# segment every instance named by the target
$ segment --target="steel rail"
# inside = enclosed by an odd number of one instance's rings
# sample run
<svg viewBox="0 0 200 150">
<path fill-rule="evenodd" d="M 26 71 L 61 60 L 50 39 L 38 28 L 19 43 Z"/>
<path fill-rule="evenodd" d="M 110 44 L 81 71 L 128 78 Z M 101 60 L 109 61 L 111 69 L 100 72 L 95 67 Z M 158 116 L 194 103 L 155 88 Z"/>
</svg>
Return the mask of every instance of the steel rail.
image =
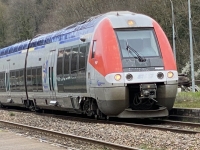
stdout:
<svg viewBox="0 0 200 150">
<path fill-rule="evenodd" d="M 43 133 L 46 133 L 53 136 L 73 139 L 73 140 L 77 140 L 89 143 L 95 144 L 101 146 L 105 146 L 111 148 L 113 148 L 121 150 L 123 149 L 124 150 L 140 150 L 142 149 L 131 147 L 125 146 L 117 144 L 104 141 L 98 140 L 93 139 L 85 137 L 75 135 L 62 133 L 61 132 L 51 131 L 44 129 L 31 126 L 15 123 L 1 120 L 0 120 L 0 124 L 6 125 L 6 127 L 10 126 L 12 128 L 25 129 L 29 130 L 36 131 Z"/>
<path fill-rule="evenodd" d="M 49 117 L 54 117 L 62 119 L 73 119 L 81 121 L 91 122 L 98 123 L 110 124 L 119 125 L 125 125 L 127 126 L 140 128 L 160 130 L 164 131 L 168 131 L 181 133 L 190 134 L 195 134 L 200 133 L 200 131 L 191 130 L 181 129 L 174 128 L 168 127 L 162 127 L 158 126 L 161 122 L 166 123 L 174 124 L 179 125 L 186 125 L 191 126 L 200 127 L 200 124 L 196 123 L 188 122 L 179 122 L 179 121 L 163 120 L 153 119 L 150 121 L 154 120 L 156 124 L 156 121 L 159 121 L 159 124 L 155 125 L 149 125 L 138 123 L 121 122 L 117 121 L 113 121 L 97 120 L 89 118 L 85 118 L 70 116 L 58 115 L 52 114 L 48 114 L 42 113 L 44 114 L 36 113 L 36 115 L 44 116 Z"/>
<path fill-rule="evenodd" d="M 200 121 L 200 117 L 191 116 L 177 115 L 170 115 L 168 118 L 168 120 L 173 120 L 173 118 L 175 118 L 185 120 L 195 120 L 193 121 L 188 121 L 191 122 Z"/>
<path fill-rule="evenodd" d="M 189 130 L 183 129 L 171 128 L 167 127 L 166 129 L 166 127 L 162 127 L 155 125 L 146 125 L 142 124 L 128 123 L 120 123 L 121 125 L 125 125 L 135 127 L 142 128 L 146 128 L 158 130 L 167 131 L 182 133 L 189 134 L 195 134 L 200 133 L 200 131 Z M 120 124 L 117 122 L 115 122 L 115 124 Z"/>
<path fill-rule="evenodd" d="M 200 123 L 189 122 L 181 121 L 169 120 L 171 119 L 167 120 L 169 119 L 165 120 L 158 120 L 161 121 L 164 123 L 174 124 L 178 125 L 176 124 L 181 125 L 186 125 L 194 127 L 199 127 L 200 129 Z"/>
<path fill-rule="evenodd" d="M 195 134 L 200 133 L 200 131 L 191 130 L 181 129 L 166 127 L 162 127 L 155 125 L 147 125 L 139 123 L 134 123 L 122 122 L 112 121 L 98 120 L 87 118 L 83 118 L 71 116 L 64 116 L 56 115 L 55 114 L 56 118 L 67 119 L 79 119 L 77 120 L 82 121 L 98 123 L 110 124 L 117 125 L 125 125 L 127 126 L 140 128 L 160 130 L 164 131 L 168 131 L 181 133 L 190 134 Z M 198 124 L 200 128 L 200 124 L 196 123 L 186 122 L 182 122 L 166 120 L 156 120 L 154 121 L 159 121 L 159 124 L 157 125 L 160 125 L 160 122 L 174 124 L 193 126 L 198 127 Z M 53 117 L 55 115 L 51 114 L 42 114 L 42 116 L 44 116 Z"/>
</svg>

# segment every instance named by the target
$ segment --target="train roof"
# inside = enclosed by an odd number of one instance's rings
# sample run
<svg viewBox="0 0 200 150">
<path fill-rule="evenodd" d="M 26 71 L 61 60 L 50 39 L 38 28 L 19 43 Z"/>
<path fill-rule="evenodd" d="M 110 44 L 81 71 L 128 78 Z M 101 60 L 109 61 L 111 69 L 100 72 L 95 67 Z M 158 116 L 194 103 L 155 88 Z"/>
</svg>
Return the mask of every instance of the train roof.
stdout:
<svg viewBox="0 0 200 150">
<path fill-rule="evenodd" d="M 12 53 L 16 53 L 20 51 L 28 48 L 28 44 L 29 46 L 29 48 L 34 47 L 42 46 L 50 43 L 59 41 L 61 42 L 65 41 L 69 41 L 73 39 L 79 39 L 81 35 L 93 32 L 94 29 L 98 22 L 103 18 L 109 15 L 118 15 L 118 13 L 123 14 L 134 14 L 134 13 L 127 11 L 113 11 L 115 12 L 111 12 L 104 14 L 103 14 L 89 18 L 89 19 L 82 22 L 75 23 L 64 28 L 60 30 L 45 34 L 37 36 L 32 39 L 31 39 L 17 43 L 7 47 L 0 49 L 0 56 L 5 55 Z M 30 42 L 30 46 L 29 44 Z"/>
</svg>

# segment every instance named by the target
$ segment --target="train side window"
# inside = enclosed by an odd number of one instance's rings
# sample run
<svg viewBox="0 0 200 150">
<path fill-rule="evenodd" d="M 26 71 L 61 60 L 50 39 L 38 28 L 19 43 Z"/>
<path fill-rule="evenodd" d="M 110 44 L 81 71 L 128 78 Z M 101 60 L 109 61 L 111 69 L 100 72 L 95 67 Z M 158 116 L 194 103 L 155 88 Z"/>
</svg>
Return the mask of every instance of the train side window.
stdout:
<svg viewBox="0 0 200 150">
<path fill-rule="evenodd" d="M 32 70 L 33 69 L 29 68 L 27 70 L 27 89 L 28 91 L 32 91 Z"/>
<path fill-rule="evenodd" d="M 63 71 L 64 63 L 63 65 L 64 57 L 64 53 L 65 53 L 64 49 L 59 49 L 58 53 L 57 62 L 57 82 L 58 92 L 64 91 L 63 90 Z"/>
<path fill-rule="evenodd" d="M 57 65 L 57 74 L 58 76 L 62 76 L 63 74 L 63 64 L 64 50 L 62 49 L 61 48 L 58 52 Z"/>
<path fill-rule="evenodd" d="M 80 46 L 79 57 L 79 70 L 85 70 L 86 66 L 86 46 L 82 46 L 81 48 Z"/>
<path fill-rule="evenodd" d="M 25 91 L 24 82 L 24 70 L 22 70 L 24 69 L 20 70 L 19 79 L 19 87 L 20 91 Z"/>
<path fill-rule="evenodd" d="M 86 65 L 87 57 L 88 47 L 88 43 L 87 45 L 83 44 L 85 45 L 80 45 L 79 54 L 79 58 L 78 56 L 79 60 L 78 62 L 79 64 L 79 68 L 77 78 L 74 79 L 76 79 L 75 82 L 77 86 L 76 88 L 76 92 L 84 93 L 87 92 L 86 87 Z"/>
<path fill-rule="evenodd" d="M 10 87 L 11 91 L 15 90 L 16 81 L 15 72 L 16 71 L 10 71 Z"/>
<path fill-rule="evenodd" d="M 37 91 L 37 78 L 36 75 L 37 77 L 37 72 L 36 68 L 32 68 L 32 85 L 33 91 Z"/>
<path fill-rule="evenodd" d="M 0 73 L 0 91 L 1 93 L 4 87 L 3 86 L 3 73 Z M 4 72 L 4 74 L 5 74 L 5 73 Z"/>
<path fill-rule="evenodd" d="M 36 75 L 37 79 L 36 78 L 37 82 L 38 91 L 43 91 L 42 82 L 42 67 L 38 67 L 40 68 L 37 68 L 37 77 Z"/>
<path fill-rule="evenodd" d="M 96 57 L 95 56 L 96 46 L 96 40 L 93 41 L 92 52 L 92 58 Z"/>
<path fill-rule="evenodd" d="M 18 69 L 16 72 L 16 90 L 19 91 L 20 90 L 19 87 L 19 79 L 20 73 Z"/>
<path fill-rule="evenodd" d="M 0 92 L 5 92 L 6 91 L 5 86 L 5 72 L 1 72 L 0 75 Z"/>
<path fill-rule="evenodd" d="M 69 85 L 70 85 L 70 72 L 71 74 L 70 70 L 71 66 L 70 62 L 71 58 L 71 48 L 65 48 L 64 55 L 64 73 L 62 81 L 60 83 L 62 83 L 62 85 L 60 84 L 58 87 L 59 92 L 62 92 L 67 90 Z"/>
<path fill-rule="evenodd" d="M 65 53 L 64 58 L 64 75 L 69 75 L 70 71 L 69 72 L 70 68 L 70 62 L 69 64 L 70 60 L 70 56 L 71 50 L 72 49 L 68 48 L 66 49 L 64 55 Z"/>
<path fill-rule="evenodd" d="M 78 54 L 78 47 L 72 49 L 71 58 L 71 73 L 73 73 L 77 71 L 77 64 L 78 58 L 77 60 Z"/>
</svg>

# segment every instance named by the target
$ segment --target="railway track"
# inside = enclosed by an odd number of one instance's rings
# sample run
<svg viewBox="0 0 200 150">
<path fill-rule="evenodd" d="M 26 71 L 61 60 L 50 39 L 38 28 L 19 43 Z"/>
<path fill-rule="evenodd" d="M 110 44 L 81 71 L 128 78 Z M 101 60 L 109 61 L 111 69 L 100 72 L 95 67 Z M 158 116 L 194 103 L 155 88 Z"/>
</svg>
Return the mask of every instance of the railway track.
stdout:
<svg viewBox="0 0 200 150">
<path fill-rule="evenodd" d="M 125 150 L 140 150 L 139 148 L 135 148 L 126 146 L 120 145 L 117 144 L 104 141 L 96 140 L 90 138 L 78 136 L 70 134 L 66 134 L 59 132 L 46 130 L 46 129 L 39 128 L 25 125 L 11 122 L 0 120 L 0 124 L 1 126 L 5 126 L 13 129 L 13 128 L 23 130 L 35 132 L 38 132 L 44 135 L 47 135 L 53 137 L 60 138 L 64 138 L 72 140 L 76 140 L 81 142 L 85 142 L 88 143 L 105 147 L 114 149 Z"/>
<path fill-rule="evenodd" d="M 163 137 L 170 137 L 172 144 L 174 140 L 178 143 L 176 139 L 182 140 L 179 138 L 184 136 L 187 140 L 189 137 L 193 139 L 192 141 L 198 141 L 198 137 L 199 133 L 199 129 L 200 125 L 197 123 L 189 123 L 181 122 L 166 120 L 149 120 L 149 122 L 146 122 L 147 119 L 141 121 L 135 122 L 133 120 L 129 122 L 124 122 L 128 120 L 117 120 L 114 118 L 110 118 L 110 120 L 98 120 L 87 118 L 82 118 L 79 116 L 75 116 L 41 113 L 37 113 L 26 111 L 22 112 L 8 109 L 10 111 L 6 112 L 2 111 L 2 120 L 8 120 L 12 122 L 16 122 L 22 124 L 23 121 L 27 125 L 44 128 L 53 131 L 58 131 L 62 133 L 73 134 L 94 139 L 99 140 L 115 143 L 126 146 L 131 146 L 135 149 L 144 148 L 146 147 L 144 145 L 148 140 L 152 141 L 150 137 L 153 135 L 155 136 L 153 144 L 155 143 L 157 138 L 162 139 L 166 146 L 168 145 L 166 138 L 164 141 L 162 135 L 166 135 Z M 26 130 L 22 128 L 23 129 L 15 130 L 14 128 L 14 132 L 21 133 L 26 136 L 34 137 L 45 142 L 58 144 L 62 146 L 70 145 L 68 144 L 72 142 L 73 147 L 77 148 L 84 149 L 85 146 L 90 145 L 93 149 L 97 147 L 100 149 L 105 149 L 110 147 L 102 143 L 105 147 L 99 146 L 101 144 L 88 144 L 92 142 L 84 142 L 64 137 L 60 140 L 56 134 L 51 138 L 52 134 L 48 133 L 45 133 L 46 135 L 38 130 L 36 135 L 34 130 L 25 132 L 20 130 Z M 143 143 L 137 144 L 131 143 L 132 139 L 130 135 L 135 136 L 133 141 L 140 142 L 140 138 L 145 140 L 144 144 Z M 115 135 L 119 138 L 113 138 L 109 135 Z M 153 145 L 149 144 L 147 147 L 154 147 Z M 109 148 L 112 149 L 125 149 L 123 148 Z M 33 121 L 28 118 L 36 118 Z M 8 130 L 12 130 L 11 126 Z M 80 147 L 81 144 L 84 147 Z M 64 141 L 69 141 L 67 143 Z M 23 119 L 19 119 L 22 117 Z M 176 144 L 172 146 L 176 146 Z"/>
<path fill-rule="evenodd" d="M 195 134 L 200 133 L 200 131 L 196 130 L 192 130 L 184 129 L 180 127 L 177 128 L 175 125 L 175 127 L 171 126 L 169 128 L 168 124 L 178 125 L 187 126 L 185 125 L 190 126 L 194 126 L 194 124 L 192 123 L 186 123 L 186 124 L 182 122 L 174 121 L 175 122 L 169 121 L 159 121 L 159 123 L 160 124 L 152 125 L 139 124 L 131 123 L 121 123 L 121 125 L 125 125 L 135 127 L 142 128 L 155 129 L 157 130 L 168 131 L 181 133 L 188 134 Z M 114 122 L 112 123 L 118 124 L 118 122 Z M 199 127 L 200 129 L 200 125 L 199 123 Z M 162 125 L 159 125 L 161 124 L 162 122 Z M 157 121 L 156 119 L 155 121 Z"/>
<path fill-rule="evenodd" d="M 178 121 L 189 122 L 193 122 L 200 123 L 200 117 L 189 116 L 175 115 L 171 115 L 167 118 L 170 120 Z"/>
<path fill-rule="evenodd" d="M 197 121 L 195 122 L 200 122 L 200 109 L 198 108 L 174 108 L 169 112 L 169 116 L 170 120 L 173 119 L 179 120 L 183 120 L 184 122 L 184 120 L 188 121 L 192 122 L 190 121 L 194 122 Z"/>
<path fill-rule="evenodd" d="M 168 131 L 181 133 L 190 134 L 195 134 L 200 133 L 200 123 L 186 122 L 181 121 L 165 120 L 155 119 L 143 120 L 129 121 L 131 120 L 125 121 L 122 119 L 115 118 L 112 120 L 97 120 L 89 118 L 81 118 L 78 116 L 68 116 L 49 114 L 37 114 L 40 115 L 52 117 L 63 119 L 68 119 L 87 122 L 101 123 L 119 125 L 123 125 L 140 128 L 161 130 L 164 131 Z M 188 126 L 192 128 L 197 128 L 197 130 L 191 130 L 180 128 L 186 126 Z"/>
<path fill-rule="evenodd" d="M 98 123 L 110 124 L 119 125 L 124 125 L 132 127 L 142 128 L 149 129 L 154 129 L 158 130 L 175 132 L 189 134 L 195 134 L 200 133 L 200 123 L 186 122 L 181 121 L 165 120 L 157 119 L 139 120 L 133 121 L 136 119 L 129 121 L 131 120 L 117 119 L 116 118 L 109 120 L 98 120 L 89 118 L 85 118 L 75 115 L 77 116 L 71 115 L 73 116 L 60 115 L 49 113 L 34 113 L 37 115 L 51 117 L 62 119 L 74 120 L 79 121 Z M 26 113 L 32 113 L 34 112 L 24 111 L 22 112 Z M 185 126 L 189 127 L 191 129 L 185 129 Z M 17 109 L 18 113 L 22 111 L 18 111 Z M 13 110 L 11 108 L 10 112 L 11 111 Z M 17 111 L 15 110 L 14 110 L 13 111 Z"/>
</svg>

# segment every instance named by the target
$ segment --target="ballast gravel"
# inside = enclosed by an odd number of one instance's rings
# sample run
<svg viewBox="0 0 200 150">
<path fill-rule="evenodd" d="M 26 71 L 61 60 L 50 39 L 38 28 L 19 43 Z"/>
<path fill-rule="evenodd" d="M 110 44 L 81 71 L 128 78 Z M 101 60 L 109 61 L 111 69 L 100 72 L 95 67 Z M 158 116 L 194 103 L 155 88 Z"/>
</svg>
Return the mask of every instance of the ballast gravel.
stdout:
<svg viewBox="0 0 200 150">
<path fill-rule="evenodd" d="M 135 147 L 143 149 L 158 150 L 196 150 L 200 149 L 200 134 L 186 134 L 176 133 L 168 131 L 163 131 L 152 129 L 148 129 L 133 127 L 122 125 L 114 125 L 112 124 L 85 122 L 68 120 L 55 118 L 53 117 L 42 116 L 31 113 L 16 112 L 12 112 L 4 110 L 0 110 L 0 120 L 3 120 L 27 125 L 37 127 L 44 128 L 48 130 L 57 131 L 64 133 L 77 135 L 80 136 L 111 142 L 122 145 Z"/>
</svg>

